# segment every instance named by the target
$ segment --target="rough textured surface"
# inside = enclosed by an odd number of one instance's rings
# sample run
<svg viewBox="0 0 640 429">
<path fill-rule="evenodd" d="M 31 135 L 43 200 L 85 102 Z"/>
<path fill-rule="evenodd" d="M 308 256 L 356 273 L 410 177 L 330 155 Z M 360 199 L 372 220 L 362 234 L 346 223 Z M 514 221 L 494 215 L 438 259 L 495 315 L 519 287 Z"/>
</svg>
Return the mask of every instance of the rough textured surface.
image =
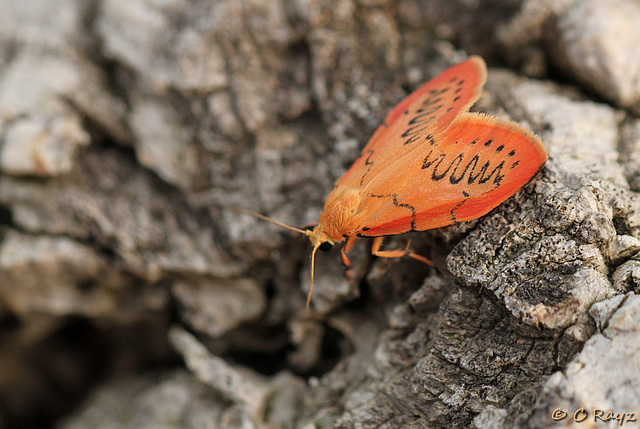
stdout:
<svg viewBox="0 0 640 429">
<path fill-rule="evenodd" d="M 595 409 L 640 415 L 639 342 L 640 242 L 640 6 L 636 0 L 501 0 L 497 1 L 383 0 L 60 0 L 0 1 L 0 427 L 326 428 L 547 427 L 558 408 L 569 413 L 562 423 L 572 425 L 574 411 L 584 407 L 593 423 Z M 486 92 L 474 108 L 518 121 L 542 137 L 551 159 L 536 180 L 481 220 L 412 235 L 412 247 L 435 262 L 435 269 L 411 260 L 371 259 L 365 239 L 351 253 L 353 281 L 345 279 L 338 252 L 318 255 L 312 314 L 303 309 L 309 282 L 309 245 L 304 237 L 226 208 L 242 206 L 294 226 L 316 222 L 326 195 L 389 109 L 411 90 L 468 54 L 483 54 L 490 67 Z M 394 237 L 387 246 L 402 247 L 410 237 Z"/>
</svg>

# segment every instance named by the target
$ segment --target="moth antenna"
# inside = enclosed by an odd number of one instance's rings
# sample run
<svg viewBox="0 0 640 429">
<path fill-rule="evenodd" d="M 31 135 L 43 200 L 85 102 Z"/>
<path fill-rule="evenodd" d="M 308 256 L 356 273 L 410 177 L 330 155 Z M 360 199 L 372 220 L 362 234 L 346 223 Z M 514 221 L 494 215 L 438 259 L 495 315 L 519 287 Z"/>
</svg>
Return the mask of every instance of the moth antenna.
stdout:
<svg viewBox="0 0 640 429">
<path fill-rule="evenodd" d="M 311 258 L 311 276 L 310 287 L 306 303 L 306 308 L 308 314 L 310 311 L 310 306 L 313 288 L 314 279 L 315 263 L 315 255 L 317 250 L 320 246 L 322 244 L 319 240 L 318 242 L 316 242 L 313 248 Z"/>
<path fill-rule="evenodd" d="M 281 227 L 295 231 L 303 234 L 309 236 L 311 235 L 311 231 L 307 231 L 284 224 L 261 214 L 250 210 L 238 207 L 224 205 L 229 209 L 249 215 L 272 223 Z"/>
<path fill-rule="evenodd" d="M 239 207 L 223 205 L 229 209 L 249 215 L 272 223 L 281 227 L 301 233 L 307 236 L 312 236 L 312 231 L 304 230 L 287 225 L 272 219 L 259 213 Z M 317 250 L 323 242 L 317 241 L 314 245 L 312 252 L 311 269 L 311 276 L 310 287 L 306 303 L 306 307 L 307 313 L 309 313 L 314 280 L 315 264 L 315 255 Z"/>
</svg>

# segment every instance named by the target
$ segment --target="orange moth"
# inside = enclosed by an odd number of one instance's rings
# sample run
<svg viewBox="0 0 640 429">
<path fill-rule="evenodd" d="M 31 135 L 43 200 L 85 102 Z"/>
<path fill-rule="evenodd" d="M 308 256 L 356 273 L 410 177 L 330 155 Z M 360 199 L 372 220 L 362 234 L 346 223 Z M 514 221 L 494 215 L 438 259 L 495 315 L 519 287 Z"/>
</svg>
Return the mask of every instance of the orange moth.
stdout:
<svg viewBox="0 0 640 429">
<path fill-rule="evenodd" d="M 503 202 L 531 180 L 546 162 L 548 155 L 539 138 L 517 124 L 480 113 L 469 113 L 469 109 L 480 96 L 487 74 L 485 62 L 478 56 L 473 57 L 448 69 L 402 100 L 386 117 L 349 170 L 337 180 L 325 203 L 319 222 L 313 230 L 307 231 L 285 225 L 254 212 L 242 211 L 307 235 L 312 243 L 311 284 L 307 301 L 309 307 L 313 284 L 315 254 L 318 248 L 328 248 L 345 240 L 341 255 L 346 266 L 350 265 L 346 255 L 357 237 L 374 237 L 372 254 L 383 257 L 409 256 L 430 264 L 427 259 L 412 252 L 408 247 L 402 250 L 380 251 L 383 236 L 433 229 L 479 218 Z"/>
</svg>

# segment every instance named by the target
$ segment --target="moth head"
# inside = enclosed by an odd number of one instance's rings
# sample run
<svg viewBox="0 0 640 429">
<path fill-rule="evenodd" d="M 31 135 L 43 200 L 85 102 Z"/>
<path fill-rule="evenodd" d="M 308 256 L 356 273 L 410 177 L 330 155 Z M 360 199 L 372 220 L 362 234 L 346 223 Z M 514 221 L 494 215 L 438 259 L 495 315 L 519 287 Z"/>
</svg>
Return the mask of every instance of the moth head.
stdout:
<svg viewBox="0 0 640 429">
<path fill-rule="evenodd" d="M 321 243 L 319 247 L 320 250 L 325 252 L 329 251 L 333 248 L 334 244 L 332 242 L 326 241 L 322 243 Z"/>
</svg>

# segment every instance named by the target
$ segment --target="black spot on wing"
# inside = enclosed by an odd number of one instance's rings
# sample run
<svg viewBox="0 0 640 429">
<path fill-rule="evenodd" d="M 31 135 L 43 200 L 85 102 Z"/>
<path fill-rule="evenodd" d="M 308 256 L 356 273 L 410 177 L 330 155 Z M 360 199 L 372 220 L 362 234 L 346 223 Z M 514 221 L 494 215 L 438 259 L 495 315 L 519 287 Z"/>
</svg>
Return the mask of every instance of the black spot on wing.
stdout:
<svg viewBox="0 0 640 429">
<path fill-rule="evenodd" d="M 363 227 L 361 230 L 361 232 L 365 232 L 371 229 L 369 228 L 371 227 Z M 359 237 L 366 237 L 365 235 L 359 232 L 359 233 L 355 234 Z"/>
</svg>

